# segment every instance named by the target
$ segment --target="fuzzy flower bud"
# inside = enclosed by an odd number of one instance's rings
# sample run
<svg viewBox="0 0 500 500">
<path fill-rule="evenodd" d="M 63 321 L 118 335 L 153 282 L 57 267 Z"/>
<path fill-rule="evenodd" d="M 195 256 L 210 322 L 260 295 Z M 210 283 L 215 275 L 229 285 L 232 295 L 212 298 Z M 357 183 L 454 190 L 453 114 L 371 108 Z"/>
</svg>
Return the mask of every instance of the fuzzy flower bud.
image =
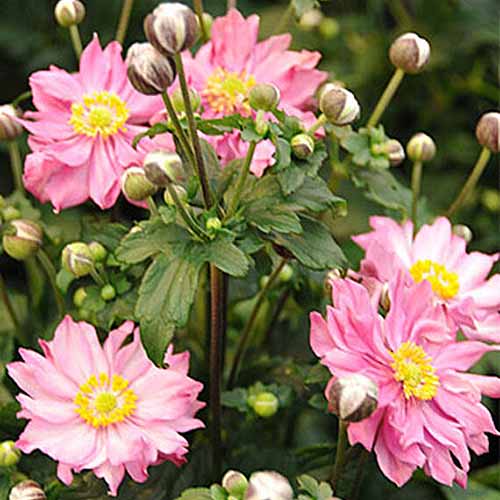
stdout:
<svg viewBox="0 0 500 500">
<path fill-rule="evenodd" d="M 394 139 L 391 139 L 385 143 L 385 151 L 388 157 L 391 166 L 397 166 L 403 162 L 405 158 L 405 152 L 403 147 L 400 142 Z"/>
<path fill-rule="evenodd" d="M 480 145 L 490 150 L 492 152 L 497 154 L 500 150 L 500 113 L 496 112 L 488 112 L 481 117 L 476 128 L 476 137 Z"/>
<path fill-rule="evenodd" d="M 294 272 L 293 268 L 289 264 L 285 264 L 281 270 L 278 276 L 278 280 L 282 283 L 286 283 L 290 281 L 292 279 Z"/>
<path fill-rule="evenodd" d="M 75 292 L 73 296 L 73 303 L 74 303 L 76 307 L 80 308 L 83 306 L 84 302 L 88 295 L 86 289 L 83 287 L 79 287 Z"/>
<path fill-rule="evenodd" d="M 206 226 L 207 230 L 211 232 L 215 232 L 222 228 L 222 224 L 221 220 L 217 217 L 209 217 L 206 222 Z"/>
<path fill-rule="evenodd" d="M 329 402 L 328 408 L 330 412 L 335 414 L 342 420 L 349 422 L 358 422 L 368 417 L 377 409 L 378 391 L 377 385 L 369 378 L 360 374 L 352 374 L 344 377 L 333 379 L 327 388 L 327 398 Z"/>
<path fill-rule="evenodd" d="M 0 141 L 10 141 L 14 140 L 23 133 L 23 127 L 16 120 L 16 118 L 21 116 L 21 112 L 13 106 L 9 104 L 0 106 Z"/>
<path fill-rule="evenodd" d="M 128 78 L 133 87 L 139 92 L 146 95 L 157 95 L 161 94 L 167 90 L 176 78 L 176 67 L 174 62 L 170 57 L 166 57 L 161 54 L 149 43 L 135 43 L 128 49 L 126 60 Z"/>
<path fill-rule="evenodd" d="M 147 39 L 157 50 L 166 55 L 172 56 L 192 47 L 196 41 L 199 35 L 199 26 L 197 18 L 193 11 L 188 7 L 180 3 L 162 3 L 157 7 L 144 19 L 144 29 Z"/>
<path fill-rule="evenodd" d="M 251 474 L 249 485 L 244 500 L 293 500 L 293 490 L 288 480 L 280 474 L 274 471 L 262 471 Z"/>
<path fill-rule="evenodd" d="M 319 98 L 319 107 L 322 112 L 330 123 L 341 126 L 350 124 L 359 117 L 360 111 L 360 106 L 353 93 L 341 87 L 334 84 L 325 84 L 321 90 Z"/>
<path fill-rule="evenodd" d="M 5 251 L 10 257 L 21 261 L 30 257 L 36 253 L 42 244 L 43 234 L 41 227 L 36 223 L 32 221 L 23 219 L 18 219 L 10 222 L 10 227 L 7 232 L 3 237 L 2 242 Z"/>
<path fill-rule="evenodd" d="M 424 133 L 417 133 L 411 138 L 407 144 L 406 149 L 409 158 L 413 161 L 425 162 L 429 161 L 433 159 L 436 153 L 436 146 L 432 138 Z"/>
<path fill-rule="evenodd" d="M 177 196 L 182 203 L 186 203 L 188 200 L 188 195 L 186 190 L 183 186 L 179 185 L 171 185 L 172 189 L 176 192 Z M 175 202 L 168 188 L 164 192 L 164 200 L 167 205 L 171 206 L 175 205 Z"/>
<path fill-rule="evenodd" d="M 232 470 L 227 471 L 222 480 L 222 486 L 229 494 L 239 498 L 243 497 L 248 487 L 248 481 L 244 475 L 240 472 Z"/>
<path fill-rule="evenodd" d="M 10 467 L 14 466 L 19 462 L 21 455 L 20 451 L 15 445 L 14 441 L 5 441 L 0 444 L 0 467 Z"/>
<path fill-rule="evenodd" d="M 315 145 L 314 140 L 310 135 L 306 134 L 297 134 L 292 138 L 291 142 L 291 146 L 293 153 L 297 158 L 302 159 L 306 159 L 313 154 Z"/>
<path fill-rule="evenodd" d="M 473 237 L 473 234 L 471 230 L 468 226 L 460 224 L 459 224 L 452 226 L 452 231 L 455 235 L 460 237 L 464 239 L 466 243 L 470 243 Z"/>
<path fill-rule="evenodd" d="M 43 490 L 39 484 L 34 481 L 30 480 L 25 480 L 13 487 L 11 491 L 10 490 L 9 500 L 46 500 L 46 496 Z"/>
<path fill-rule="evenodd" d="M 185 173 L 181 159 L 179 155 L 175 153 L 163 151 L 154 151 L 145 156 L 143 164 L 145 174 L 148 180 L 157 186 L 165 187 L 171 182 L 178 183 L 185 180 Z"/>
<path fill-rule="evenodd" d="M 94 267 L 94 264 L 91 252 L 87 244 L 80 242 L 76 242 L 67 245 L 63 250 L 61 259 L 63 268 L 70 273 L 77 277 L 82 277 L 88 275 Z"/>
<path fill-rule="evenodd" d="M 94 262 L 101 262 L 105 260 L 107 256 L 107 251 L 105 247 L 97 241 L 93 241 L 88 245 L 92 255 Z"/>
<path fill-rule="evenodd" d="M 109 301 L 113 300 L 116 296 L 116 289 L 110 284 L 108 284 L 103 287 L 102 288 L 100 293 L 101 297 L 104 301 Z"/>
<path fill-rule="evenodd" d="M 157 186 L 155 185 L 148 179 L 144 169 L 140 167 L 131 167 L 123 172 L 121 179 L 121 189 L 127 199 L 135 201 L 142 201 L 153 195 L 157 191 Z"/>
<path fill-rule="evenodd" d="M 181 88 L 179 87 L 171 94 L 171 100 L 175 111 L 179 114 L 185 113 L 186 110 Z M 190 103 L 192 108 L 195 112 L 200 108 L 201 104 L 201 98 L 198 92 L 194 88 L 189 88 Z"/>
<path fill-rule="evenodd" d="M 249 104 L 254 110 L 271 111 L 279 104 L 280 98 L 280 91 L 274 84 L 256 84 L 250 91 L 248 96 Z"/>
<path fill-rule="evenodd" d="M 15 220 L 20 218 L 21 216 L 21 212 L 16 208 L 12 206 L 6 206 L 2 211 L 2 216 L 5 222 L 7 222 Z"/>
<path fill-rule="evenodd" d="M 77 0 L 59 0 L 54 9 L 54 13 L 56 20 L 60 26 L 67 28 L 81 23 L 85 17 L 86 12 L 84 4 Z"/>
<path fill-rule="evenodd" d="M 251 401 L 251 405 L 253 409 L 257 415 L 263 418 L 269 418 L 275 415 L 279 408 L 279 402 L 277 397 L 273 393 L 269 392 L 263 392 L 254 397 Z"/>
<path fill-rule="evenodd" d="M 406 73 L 415 74 L 421 72 L 430 59 L 430 46 L 428 41 L 414 33 L 405 33 L 397 38 L 390 47 L 389 57 L 393 65 L 397 68 L 401 69 Z"/>
</svg>

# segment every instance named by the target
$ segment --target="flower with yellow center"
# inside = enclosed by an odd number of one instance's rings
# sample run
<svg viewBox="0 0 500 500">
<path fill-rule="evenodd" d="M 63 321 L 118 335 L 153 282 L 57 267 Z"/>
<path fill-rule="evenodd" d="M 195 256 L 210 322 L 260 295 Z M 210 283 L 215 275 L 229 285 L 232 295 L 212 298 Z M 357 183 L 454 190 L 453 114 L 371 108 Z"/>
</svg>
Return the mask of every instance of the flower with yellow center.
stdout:
<svg viewBox="0 0 500 500">
<path fill-rule="evenodd" d="M 436 395 L 439 384 L 439 378 L 435 373 L 435 368 L 431 365 L 432 359 L 425 352 L 423 348 L 408 340 L 400 346 L 397 351 L 389 353 L 394 360 L 394 362 L 390 364 L 394 371 L 394 376 L 395 380 L 403 383 L 403 391 L 406 399 L 413 397 L 422 400 L 430 400 Z"/>
<path fill-rule="evenodd" d="M 136 408 L 137 396 L 133 390 L 128 388 L 129 382 L 120 375 L 113 375 L 111 379 L 104 372 L 98 375 L 91 375 L 85 384 L 80 385 L 80 390 L 74 398 L 75 412 L 88 424 L 95 428 L 106 427 L 111 424 L 121 422 L 127 417 L 133 414 Z"/>
<path fill-rule="evenodd" d="M 82 101 L 73 103 L 71 107 L 72 114 L 69 123 L 77 134 L 95 137 L 100 134 L 104 139 L 121 131 L 126 131 L 125 124 L 129 116 L 129 111 L 124 101 L 113 92 L 103 91 L 84 95 Z"/>
<path fill-rule="evenodd" d="M 425 260 L 419 260 L 413 264 L 409 270 L 412 277 L 417 284 L 426 279 L 431 284 L 433 291 L 445 300 L 453 298 L 459 291 L 460 285 L 457 273 L 448 271 L 444 265 L 435 262 L 427 259 Z"/>
<path fill-rule="evenodd" d="M 222 114 L 228 114 L 239 113 L 243 115 L 251 115 L 251 109 L 248 103 L 248 94 L 250 90 L 256 83 L 255 79 L 252 75 L 248 75 L 244 69 L 241 73 L 231 72 L 221 68 L 217 68 L 208 78 L 206 83 L 206 87 L 201 94 L 205 99 L 207 103 L 214 112 Z"/>
</svg>

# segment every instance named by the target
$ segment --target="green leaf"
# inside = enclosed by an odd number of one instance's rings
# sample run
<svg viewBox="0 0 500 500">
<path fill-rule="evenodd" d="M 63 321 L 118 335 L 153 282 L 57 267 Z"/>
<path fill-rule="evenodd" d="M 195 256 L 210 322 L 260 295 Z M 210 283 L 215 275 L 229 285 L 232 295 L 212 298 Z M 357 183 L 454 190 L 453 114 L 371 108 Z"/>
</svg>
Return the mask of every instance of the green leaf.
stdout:
<svg viewBox="0 0 500 500">
<path fill-rule="evenodd" d="M 248 213 L 248 221 L 263 232 L 268 233 L 275 231 L 279 233 L 302 233 L 302 228 L 298 216 L 292 212 L 285 208 L 276 207 L 274 210 L 270 211 L 268 207 L 261 206 L 261 210 L 254 210 Z"/>
<path fill-rule="evenodd" d="M 301 491 L 305 491 L 315 498 L 318 496 L 318 489 L 319 485 L 317 480 L 312 477 L 308 475 L 304 474 L 297 478 L 297 482 Z"/>
<path fill-rule="evenodd" d="M 223 392 L 221 401 L 223 406 L 236 409 L 241 412 L 245 413 L 249 411 L 248 398 L 248 391 L 243 388 L 235 388 L 234 390 L 228 391 Z"/>
<path fill-rule="evenodd" d="M 324 385 L 329 381 L 332 376 L 329 371 L 324 365 L 318 363 L 312 367 L 309 371 L 304 381 L 305 384 L 313 384 L 318 383 Z"/>
<path fill-rule="evenodd" d="M 469 500 L 473 499 L 488 500 L 498 500 L 500 494 L 499 490 L 487 487 L 473 480 L 469 480 L 466 489 L 463 489 L 456 485 L 452 487 L 440 486 L 441 491 L 447 500 Z"/>
<path fill-rule="evenodd" d="M 225 489 L 220 486 L 216 484 L 215 484 L 210 487 L 211 498 L 214 500 L 227 500 L 228 496 L 228 494 Z"/>
<path fill-rule="evenodd" d="M 496 464 L 491 466 L 483 468 L 473 472 L 471 475 L 471 477 L 475 482 L 480 483 L 485 486 L 500 490 L 500 464 Z"/>
<path fill-rule="evenodd" d="M 102 219 L 98 222 L 94 222 L 84 221 L 84 240 L 89 242 L 96 241 L 100 243 L 110 250 L 114 250 L 119 244 L 122 239 L 128 232 L 128 228 L 122 224 L 116 223 L 112 223 L 108 220 Z"/>
<path fill-rule="evenodd" d="M 324 395 L 319 393 L 314 395 L 308 401 L 309 405 L 316 409 L 320 410 L 324 412 L 327 412 L 328 403 Z"/>
<path fill-rule="evenodd" d="M 197 127 L 199 131 L 204 133 L 208 135 L 222 135 L 226 133 L 231 132 L 235 129 L 241 129 L 242 118 L 241 116 L 236 114 L 237 115 L 230 115 L 223 118 L 206 120 L 207 119 L 197 119 Z"/>
<path fill-rule="evenodd" d="M 89 311 L 98 313 L 103 310 L 106 306 L 106 302 L 102 299 L 100 294 L 101 292 L 100 288 L 95 286 L 86 287 L 86 296 L 81 307 Z"/>
<path fill-rule="evenodd" d="M 297 190 L 303 183 L 306 177 L 306 173 L 304 169 L 292 162 L 288 167 L 281 171 L 277 174 L 277 178 L 280 184 L 281 189 L 284 195 L 287 196 Z"/>
<path fill-rule="evenodd" d="M 210 489 L 206 488 L 191 488 L 184 491 L 181 496 L 175 500 L 213 500 L 211 494 Z"/>
<path fill-rule="evenodd" d="M 57 273 L 56 280 L 56 284 L 63 294 L 66 294 L 70 285 L 76 278 L 74 275 L 62 267 L 61 270 Z"/>
<path fill-rule="evenodd" d="M 146 131 L 135 136 L 132 143 L 133 148 L 135 148 L 142 138 L 147 137 L 152 138 L 158 135 L 172 131 L 171 130 L 166 122 L 158 122 L 147 130 Z"/>
<path fill-rule="evenodd" d="M 295 13 L 296 17 L 300 18 L 304 13 L 313 9 L 314 8 L 319 6 L 319 4 L 317 0 L 292 0 L 292 4 L 295 11 Z"/>
<path fill-rule="evenodd" d="M 344 199 L 336 196 L 331 192 L 327 184 L 320 177 L 306 177 L 301 187 L 294 193 L 290 196 L 286 198 L 287 203 L 295 204 L 302 208 L 310 210 L 314 212 L 321 212 L 329 208 L 334 208 L 336 211 L 345 213 L 347 210 L 347 204 Z"/>
<path fill-rule="evenodd" d="M 291 160 L 291 148 L 290 144 L 286 139 L 278 138 L 276 142 L 276 162 L 273 166 L 273 171 L 278 172 L 290 166 Z"/>
<path fill-rule="evenodd" d="M 162 366 L 166 349 L 174 336 L 175 325 L 159 316 L 157 317 L 140 319 L 140 333 L 142 342 L 149 358 L 160 367 Z"/>
<path fill-rule="evenodd" d="M 213 264 L 222 271 L 234 277 L 243 277 L 248 273 L 250 262 L 248 258 L 243 251 L 238 248 L 235 244 L 228 240 L 218 239 L 205 246 L 205 257 L 207 261 Z"/>
<path fill-rule="evenodd" d="M 345 137 L 342 141 L 342 146 L 353 155 L 369 149 L 370 145 L 370 140 L 368 136 L 353 131 Z"/>
</svg>

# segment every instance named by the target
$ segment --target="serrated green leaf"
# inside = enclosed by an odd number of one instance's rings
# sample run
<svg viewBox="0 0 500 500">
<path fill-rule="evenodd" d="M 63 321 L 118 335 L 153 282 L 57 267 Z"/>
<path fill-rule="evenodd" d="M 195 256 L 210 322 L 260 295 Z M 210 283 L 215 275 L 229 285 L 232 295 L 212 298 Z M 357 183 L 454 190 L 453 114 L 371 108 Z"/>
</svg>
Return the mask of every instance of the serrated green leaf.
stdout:
<svg viewBox="0 0 500 500">
<path fill-rule="evenodd" d="M 247 403 L 249 393 L 246 389 L 242 388 L 235 388 L 234 390 L 228 391 L 223 392 L 221 401 L 223 406 L 236 409 L 241 412 L 248 412 L 249 408 L 248 401 Z"/>
<path fill-rule="evenodd" d="M 175 325 L 167 320 L 160 316 L 155 317 L 141 319 L 140 324 L 140 332 L 142 343 L 149 358 L 158 366 L 162 366 L 165 352 L 174 335 Z"/>
<path fill-rule="evenodd" d="M 314 212 L 320 212 L 330 208 L 334 208 L 340 212 L 347 212 L 347 204 L 345 200 L 333 194 L 326 183 L 321 178 L 317 177 L 313 178 L 307 177 L 300 188 L 290 196 L 286 198 L 287 204 L 290 203 Z"/>
<path fill-rule="evenodd" d="M 249 223 L 253 224 L 260 230 L 265 233 L 269 233 L 273 231 L 286 234 L 289 233 L 302 233 L 302 228 L 298 216 L 286 208 L 281 208 L 277 207 L 271 211 L 266 207 L 262 207 L 262 210 L 253 210 L 247 214 Z"/>
<path fill-rule="evenodd" d="M 276 162 L 273 166 L 273 171 L 278 172 L 290 166 L 291 160 L 291 148 L 290 143 L 286 140 L 279 137 L 276 141 Z"/>
<path fill-rule="evenodd" d="M 317 383 L 325 385 L 329 381 L 332 376 L 329 371 L 324 365 L 318 363 L 312 367 L 309 371 L 304 381 L 305 384 L 313 384 Z"/>
<path fill-rule="evenodd" d="M 300 490 L 304 491 L 310 494 L 315 499 L 318 495 L 318 489 L 319 485 L 317 479 L 305 474 L 298 477 L 297 480 Z"/>
<path fill-rule="evenodd" d="M 63 294 L 66 294 L 70 285 L 76 278 L 74 275 L 62 267 L 61 270 L 57 273 L 56 280 L 56 284 Z"/>
<path fill-rule="evenodd" d="M 152 138 L 158 135 L 165 133 L 170 132 L 170 128 L 166 122 L 158 122 L 147 130 L 146 131 L 135 136 L 132 142 L 133 149 L 135 148 L 142 138 L 147 137 Z"/>
<path fill-rule="evenodd" d="M 208 135 L 222 135 L 226 133 L 231 132 L 236 129 L 240 129 L 243 118 L 239 115 L 235 114 L 236 115 L 230 115 L 223 118 L 205 120 L 207 119 L 197 119 L 197 129 L 202 132 Z"/>
<path fill-rule="evenodd" d="M 119 244 L 122 239 L 128 232 L 128 228 L 122 224 L 116 223 L 112 223 L 108 220 L 102 219 L 97 222 L 84 221 L 84 241 L 90 242 L 92 241 L 96 241 L 102 244 L 109 250 L 114 250 Z"/>
<path fill-rule="evenodd" d="M 349 152 L 354 155 L 365 150 L 369 149 L 370 145 L 370 140 L 368 136 L 357 132 L 352 131 L 342 140 L 341 145 Z"/>
<path fill-rule="evenodd" d="M 218 239 L 205 246 L 205 257 L 207 261 L 213 264 L 222 271 L 234 277 L 244 277 L 248 272 L 250 263 L 249 260 L 243 251 L 238 248 L 235 244 L 228 240 Z"/>
<path fill-rule="evenodd" d="M 306 176 L 306 173 L 304 169 L 292 162 L 288 167 L 281 171 L 277 174 L 277 178 L 280 185 L 282 191 L 285 196 L 289 195 L 298 189 L 303 183 Z"/>
</svg>

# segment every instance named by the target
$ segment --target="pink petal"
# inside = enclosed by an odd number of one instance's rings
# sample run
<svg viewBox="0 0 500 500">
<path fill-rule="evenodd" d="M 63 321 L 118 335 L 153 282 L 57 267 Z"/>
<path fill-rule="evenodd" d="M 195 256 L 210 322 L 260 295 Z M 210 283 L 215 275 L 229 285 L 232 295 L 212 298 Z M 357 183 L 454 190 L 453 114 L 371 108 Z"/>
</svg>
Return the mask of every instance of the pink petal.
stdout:
<svg viewBox="0 0 500 500">
<path fill-rule="evenodd" d="M 467 370 L 475 363 L 486 353 L 490 351 L 496 351 L 500 350 L 500 346 L 490 345 L 475 341 L 463 341 L 449 345 L 434 357 L 433 364 L 436 369 L 451 369 L 463 371 Z"/>
</svg>

